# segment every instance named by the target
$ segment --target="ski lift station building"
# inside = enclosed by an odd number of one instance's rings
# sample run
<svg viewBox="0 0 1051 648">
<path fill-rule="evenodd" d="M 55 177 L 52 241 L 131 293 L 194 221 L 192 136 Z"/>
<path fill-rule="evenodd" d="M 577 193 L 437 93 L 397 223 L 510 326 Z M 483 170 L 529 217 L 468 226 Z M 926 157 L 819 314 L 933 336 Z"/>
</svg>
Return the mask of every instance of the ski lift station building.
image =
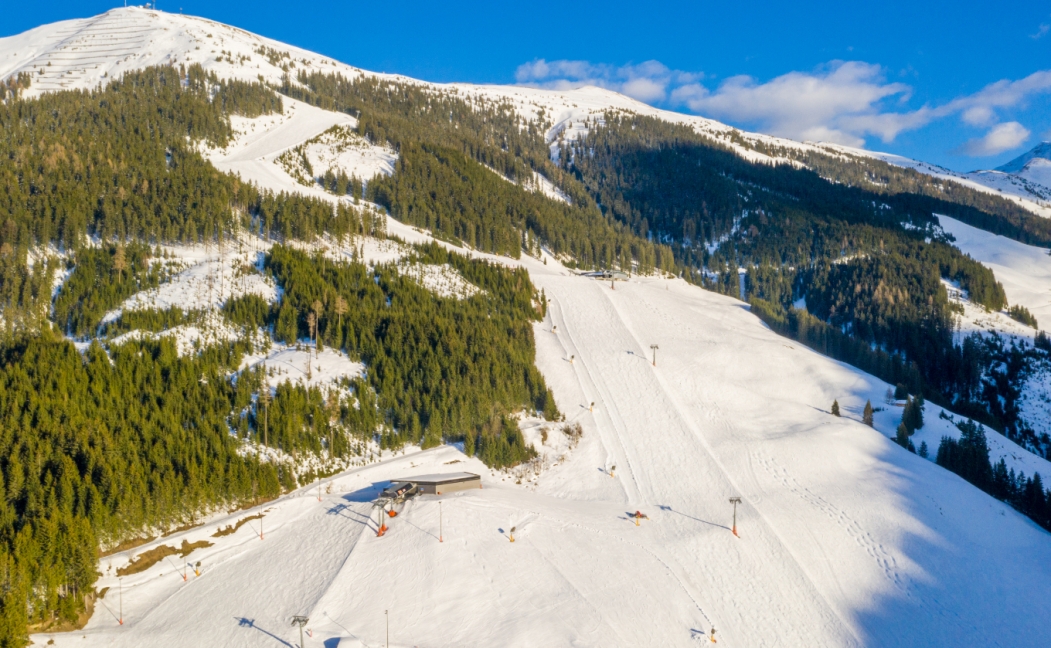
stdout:
<svg viewBox="0 0 1051 648">
<path fill-rule="evenodd" d="M 417 484 L 423 494 L 439 495 L 459 491 L 471 489 L 482 489 L 481 477 L 477 474 L 465 472 L 442 474 L 431 474 L 400 478 L 394 481 L 401 482 L 409 482 Z"/>
</svg>

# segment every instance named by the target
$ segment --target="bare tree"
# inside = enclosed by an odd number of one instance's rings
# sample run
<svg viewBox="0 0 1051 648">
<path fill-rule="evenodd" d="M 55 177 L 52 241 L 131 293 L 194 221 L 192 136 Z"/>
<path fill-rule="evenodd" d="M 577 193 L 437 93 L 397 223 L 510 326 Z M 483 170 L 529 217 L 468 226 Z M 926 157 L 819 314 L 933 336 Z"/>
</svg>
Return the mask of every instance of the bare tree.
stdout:
<svg viewBox="0 0 1051 648">
<path fill-rule="evenodd" d="M 315 341 L 315 349 L 316 347 L 316 340 L 317 318 L 316 314 L 312 310 L 308 315 L 307 320 L 310 333 L 311 339 Z"/>
<path fill-rule="evenodd" d="M 314 317 L 315 337 L 315 353 L 317 358 L 319 348 L 319 344 L 318 340 L 319 336 L 320 321 L 324 306 L 320 300 L 315 300 L 312 304 L 312 309 Z"/>
<path fill-rule="evenodd" d="M 264 411 L 264 446 L 268 446 L 268 407 L 271 400 L 270 389 L 264 378 L 263 386 L 258 395 L 258 404 L 262 406 Z"/>
<path fill-rule="evenodd" d="M 123 245 L 117 245 L 113 259 L 113 269 L 117 271 L 121 281 L 123 278 L 123 273 L 127 268 L 127 263 L 126 254 Z"/>
<path fill-rule="evenodd" d="M 333 444 L 334 438 L 334 429 L 339 417 L 339 397 L 335 388 L 328 391 L 326 406 L 329 417 L 329 435 L 328 444 L 331 459 L 334 455 L 334 448 Z"/>
<path fill-rule="evenodd" d="M 341 296 L 337 296 L 335 303 L 335 311 L 338 317 L 338 325 L 341 330 L 341 320 L 342 316 L 348 312 L 348 304 L 346 300 Z"/>
</svg>

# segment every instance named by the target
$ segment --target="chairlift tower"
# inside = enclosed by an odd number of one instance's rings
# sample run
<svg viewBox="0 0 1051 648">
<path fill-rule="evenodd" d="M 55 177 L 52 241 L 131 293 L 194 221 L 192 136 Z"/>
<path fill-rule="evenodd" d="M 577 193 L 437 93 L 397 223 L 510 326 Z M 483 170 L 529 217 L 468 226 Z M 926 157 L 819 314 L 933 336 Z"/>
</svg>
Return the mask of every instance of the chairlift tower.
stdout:
<svg viewBox="0 0 1051 648">
<path fill-rule="evenodd" d="M 308 623 L 309 619 L 308 617 L 301 615 L 295 615 L 292 620 L 291 625 L 295 626 L 299 626 L 300 634 L 300 648 L 304 648 L 303 627 Z"/>
<path fill-rule="evenodd" d="M 733 521 L 732 532 L 734 535 L 739 537 L 736 528 L 736 506 L 741 503 L 741 497 L 730 497 L 729 502 L 734 506 L 733 513 Z"/>
</svg>

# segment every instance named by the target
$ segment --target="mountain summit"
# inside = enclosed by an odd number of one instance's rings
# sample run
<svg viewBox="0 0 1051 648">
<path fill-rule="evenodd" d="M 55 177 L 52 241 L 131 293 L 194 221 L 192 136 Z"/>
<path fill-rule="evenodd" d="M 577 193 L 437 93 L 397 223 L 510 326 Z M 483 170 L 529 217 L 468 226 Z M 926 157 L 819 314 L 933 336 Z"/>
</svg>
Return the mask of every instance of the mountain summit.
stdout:
<svg viewBox="0 0 1051 648">
<path fill-rule="evenodd" d="M 1008 173 L 1016 173 L 1023 172 L 1033 166 L 1046 166 L 1051 164 L 1051 141 L 1045 141 L 1024 154 L 997 168 L 996 170 Z"/>
</svg>

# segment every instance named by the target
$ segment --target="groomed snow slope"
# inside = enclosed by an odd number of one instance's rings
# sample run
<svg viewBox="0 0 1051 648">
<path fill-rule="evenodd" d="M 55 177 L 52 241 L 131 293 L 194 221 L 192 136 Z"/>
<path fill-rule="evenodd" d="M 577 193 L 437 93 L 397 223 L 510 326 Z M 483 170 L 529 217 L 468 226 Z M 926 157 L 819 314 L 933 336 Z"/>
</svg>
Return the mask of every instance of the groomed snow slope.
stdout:
<svg viewBox="0 0 1051 648">
<path fill-rule="evenodd" d="M 525 258 L 535 282 L 552 299 L 548 320 L 536 326 L 538 362 L 566 415 L 584 426 L 584 439 L 567 461 L 542 474 L 537 487 L 517 486 L 449 447 L 400 457 L 341 475 L 322 488 L 321 502 L 313 485 L 267 506 L 263 541 L 254 520 L 230 536 L 210 538 L 215 529 L 255 512 L 241 512 L 154 544 L 208 539 L 216 545 L 190 554 L 188 562 L 202 561 L 203 575 L 185 582 L 166 561 L 124 580 L 124 626 L 117 625 L 118 584 L 113 572 L 138 550 L 103 559 L 100 587 L 110 587 L 85 631 L 37 637 L 61 646 L 261 646 L 299 643 L 291 615 L 310 615 L 308 646 L 378 646 L 384 643 L 384 610 L 390 610 L 391 646 L 690 645 L 714 625 L 722 646 L 1044 645 L 1051 604 L 1051 537 L 1025 518 L 940 468 L 894 445 L 886 436 L 899 411 L 880 412 L 875 431 L 855 420 L 865 399 L 880 401 L 887 385 L 772 334 L 739 302 L 674 281 L 646 279 L 610 286 L 571 274 L 549 259 L 547 266 Z M 438 543 L 438 502 L 431 496 L 409 505 L 385 537 L 376 539 L 367 501 L 393 476 L 464 470 L 484 473 L 484 489 L 443 496 L 444 542 Z M 729 496 L 745 500 L 738 510 L 739 539 L 731 535 Z M 826 413 L 834 397 L 844 405 L 844 419 Z M 637 509 L 650 516 L 638 527 L 626 516 Z M 651 343 L 660 344 L 655 368 L 648 357 Z"/>
<path fill-rule="evenodd" d="M 1051 259 L 1048 249 L 1025 244 L 978 229 L 944 215 L 938 215 L 939 221 L 943 229 L 954 236 L 956 247 L 992 270 L 997 280 L 1003 285 L 1009 304 L 1026 306 L 1044 328 L 1051 325 Z"/>
</svg>

